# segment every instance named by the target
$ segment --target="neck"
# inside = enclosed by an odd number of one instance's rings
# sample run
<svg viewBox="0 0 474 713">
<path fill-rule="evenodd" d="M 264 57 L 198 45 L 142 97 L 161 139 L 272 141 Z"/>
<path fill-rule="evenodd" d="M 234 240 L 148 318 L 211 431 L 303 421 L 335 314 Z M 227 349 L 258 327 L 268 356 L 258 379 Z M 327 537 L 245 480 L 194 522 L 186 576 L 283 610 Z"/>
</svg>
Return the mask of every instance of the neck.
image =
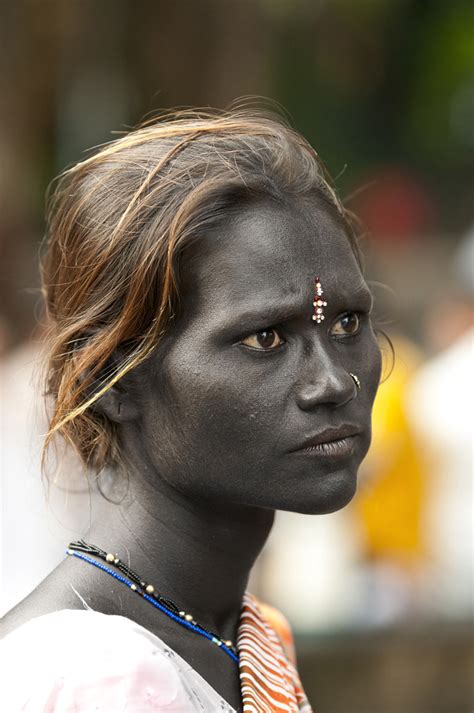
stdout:
<svg viewBox="0 0 474 713">
<path fill-rule="evenodd" d="M 247 507 L 233 507 L 211 503 L 191 501 L 158 478 L 151 484 L 135 472 L 130 474 L 130 484 L 127 496 L 118 504 L 110 503 L 98 493 L 94 499 L 93 520 L 86 539 L 108 551 L 115 553 L 160 593 L 172 599 L 179 607 L 192 614 L 200 624 L 231 638 L 238 626 L 242 601 L 251 569 L 270 532 L 274 517 L 274 511 Z"/>
</svg>

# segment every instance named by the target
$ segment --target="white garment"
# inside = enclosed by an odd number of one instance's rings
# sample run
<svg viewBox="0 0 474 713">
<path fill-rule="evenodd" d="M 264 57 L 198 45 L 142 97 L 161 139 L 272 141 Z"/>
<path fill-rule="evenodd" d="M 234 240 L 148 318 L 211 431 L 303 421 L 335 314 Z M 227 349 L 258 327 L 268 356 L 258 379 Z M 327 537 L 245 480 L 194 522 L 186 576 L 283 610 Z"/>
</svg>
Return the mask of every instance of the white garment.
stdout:
<svg viewBox="0 0 474 713">
<path fill-rule="evenodd" d="M 90 522 L 90 505 L 87 485 L 73 458 L 61 455 L 63 479 L 56 485 L 51 484 L 48 501 L 41 480 L 40 456 L 45 434 L 48 428 L 43 399 L 39 394 L 38 375 L 42 361 L 40 352 L 35 346 L 27 345 L 15 351 L 0 363 L 0 617 L 30 593 L 64 558 L 67 543 L 84 535 Z M 19 553 L 28 552 L 28 567 L 18 567 Z M 54 469 L 52 479 L 56 479 L 59 473 Z"/>
<path fill-rule="evenodd" d="M 431 549 L 431 570 L 429 574 L 432 586 L 429 597 L 428 605 L 436 609 L 436 613 L 456 617 L 470 616 L 474 613 L 473 570 L 474 557 L 473 496 L 473 466 L 474 340 L 474 329 L 471 329 L 446 350 L 426 363 L 414 377 L 408 402 L 408 408 L 411 420 L 426 444 L 429 453 L 434 454 L 432 488 L 426 511 L 426 539 Z"/>
<path fill-rule="evenodd" d="M 73 610 L 65 609 L 34 618 L 12 632 L 0 642 L 0 668 L 2 680 L 0 696 L 0 710 L 10 713 L 207 713 L 236 713 L 234 709 L 187 663 L 158 637 L 126 617 L 106 614 L 92 610 Z"/>
</svg>

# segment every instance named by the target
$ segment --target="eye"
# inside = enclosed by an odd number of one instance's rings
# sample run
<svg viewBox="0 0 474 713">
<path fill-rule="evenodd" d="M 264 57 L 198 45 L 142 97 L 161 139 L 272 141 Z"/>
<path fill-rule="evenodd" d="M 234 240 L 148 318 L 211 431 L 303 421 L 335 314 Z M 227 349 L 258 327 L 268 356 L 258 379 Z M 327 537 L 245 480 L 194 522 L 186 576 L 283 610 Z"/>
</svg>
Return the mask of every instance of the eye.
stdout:
<svg viewBox="0 0 474 713">
<path fill-rule="evenodd" d="M 359 313 L 353 312 L 346 312 L 338 318 L 331 330 L 331 334 L 334 336 L 351 336 L 357 334 L 360 328 L 360 324 L 361 322 Z"/>
<path fill-rule="evenodd" d="M 254 333 L 239 342 L 251 348 L 262 351 L 274 350 L 286 342 L 282 339 L 275 328 L 269 328 Z"/>
</svg>

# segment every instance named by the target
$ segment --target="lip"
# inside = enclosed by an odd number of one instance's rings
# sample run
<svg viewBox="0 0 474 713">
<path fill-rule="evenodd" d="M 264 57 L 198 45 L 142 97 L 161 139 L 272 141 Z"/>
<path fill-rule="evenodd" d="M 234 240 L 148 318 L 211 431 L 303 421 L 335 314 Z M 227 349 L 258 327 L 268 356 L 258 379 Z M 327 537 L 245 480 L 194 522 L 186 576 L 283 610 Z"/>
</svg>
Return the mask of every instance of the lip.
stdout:
<svg viewBox="0 0 474 713">
<path fill-rule="evenodd" d="M 293 452 L 297 455 L 301 455 L 322 458 L 327 458 L 331 459 L 336 458 L 343 458 L 352 457 L 357 438 L 357 436 L 355 435 L 341 439 L 323 443 L 313 446 L 300 449 Z"/>
<path fill-rule="evenodd" d="M 291 451 L 294 452 L 302 451 L 306 452 L 323 453 L 328 455 L 332 454 L 336 455 L 348 452 L 352 449 L 356 436 L 360 434 L 361 428 L 351 424 L 342 424 L 337 427 L 328 428 L 318 433 L 308 437 L 299 445 Z"/>
</svg>

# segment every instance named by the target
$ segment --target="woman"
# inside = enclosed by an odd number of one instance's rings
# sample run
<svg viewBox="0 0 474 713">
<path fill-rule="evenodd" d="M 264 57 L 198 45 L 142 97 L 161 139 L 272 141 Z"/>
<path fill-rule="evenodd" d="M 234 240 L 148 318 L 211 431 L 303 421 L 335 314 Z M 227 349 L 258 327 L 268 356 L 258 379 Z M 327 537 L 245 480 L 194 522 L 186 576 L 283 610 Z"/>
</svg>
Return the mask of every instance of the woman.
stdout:
<svg viewBox="0 0 474 713">
<path fill-rule="evenodd" d="M 291 641 L 285 641 L 284 625 L 246 591 L 249 573 L 270 532 L 276 509 L 305 513 L 329 513 L 346 505 L 355 493 L 357 470 L 369 447 L 371 410 L 380 377 L 380 352 L 370 319 L 372 298 L 361 272 L 358 249 L 348 216 L 329 184 L 314 149 L 276 118 L 243 111 L 211 114 L 185 112 L 144 127 L 113 142 L 63 175 L 52 199 L 42 281 L 51 325 L 48 384 L 55 403 L 47 444 L 58 433 L 79 453 L 88 471 L 99 474 L 92 487 L 106 495 L 95 502 L 91 527 L 81 542 L 69 544 L 68 555 L 43 583 L 6 617 L 3 647 L 11 710 L 45 710 L 216 711 L 311 711 L 291 659 Z M 25 664 L 41 674 L 24 679 Z M 37 707 L 20 708 L 27 699 Z M 17 687 L 21 659 L 22 685 Z"/>
</svg>

